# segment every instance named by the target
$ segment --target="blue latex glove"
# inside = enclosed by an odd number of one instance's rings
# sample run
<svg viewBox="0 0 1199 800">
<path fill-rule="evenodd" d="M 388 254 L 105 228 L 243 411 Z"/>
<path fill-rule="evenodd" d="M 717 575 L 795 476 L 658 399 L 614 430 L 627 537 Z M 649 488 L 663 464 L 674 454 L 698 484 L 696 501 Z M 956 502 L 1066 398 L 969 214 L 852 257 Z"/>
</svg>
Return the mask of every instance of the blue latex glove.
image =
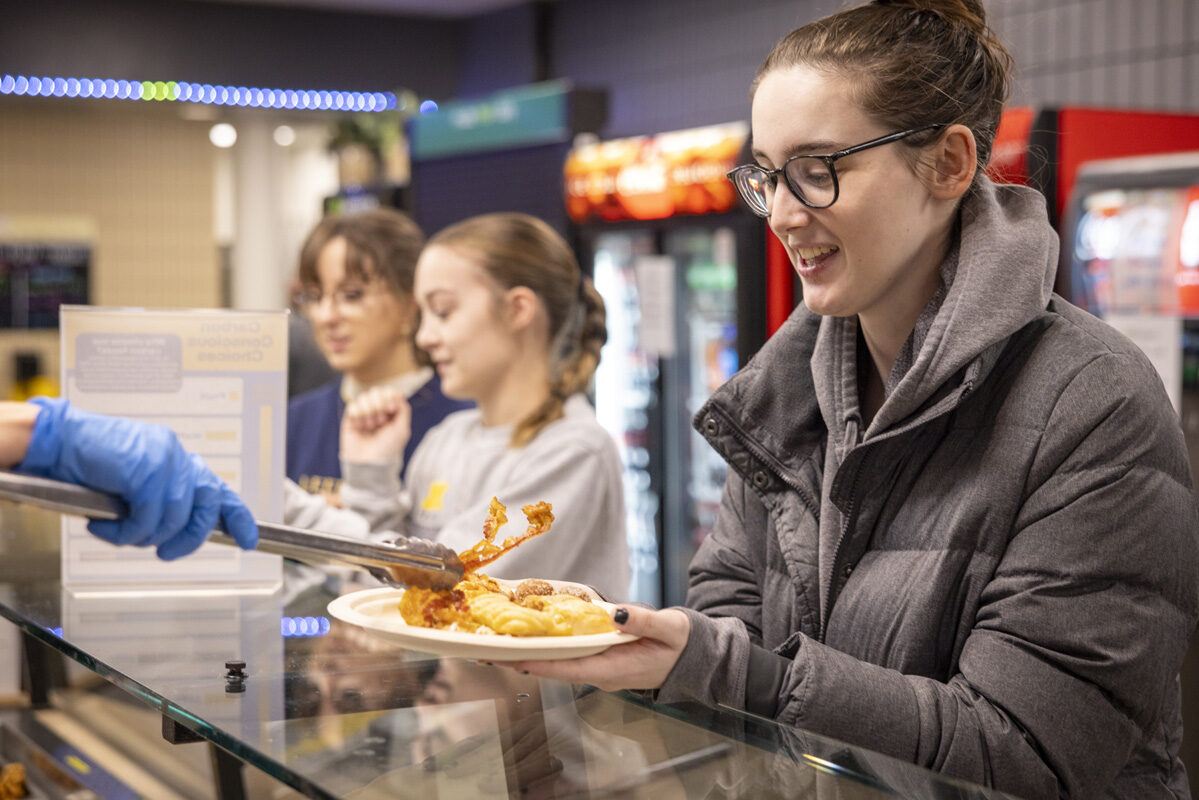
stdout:
<svg viewBox="0 0 1199 800">
<path fill-rule="evenodd" d="M 130 515 L 121 521 L 91 520 L 87 527 L 92 534 L 118 545 L 156 546 L 158 556 L 169 561 L 197 550 L 220 520 L 231 537 L 244 549 L 254 549 L 259 535 L 252 515 L 238 496 L 208 468 L 200 457 L 184 449 L 173 432 L 164 426 L 90 413 L 74 408 L 63 399 L 34 398 L 30 401 L 41 406 L 25 458 L 15 469 L 19 472 L 69 482 L 120 495 L 129 504 Z"/>
</svg>

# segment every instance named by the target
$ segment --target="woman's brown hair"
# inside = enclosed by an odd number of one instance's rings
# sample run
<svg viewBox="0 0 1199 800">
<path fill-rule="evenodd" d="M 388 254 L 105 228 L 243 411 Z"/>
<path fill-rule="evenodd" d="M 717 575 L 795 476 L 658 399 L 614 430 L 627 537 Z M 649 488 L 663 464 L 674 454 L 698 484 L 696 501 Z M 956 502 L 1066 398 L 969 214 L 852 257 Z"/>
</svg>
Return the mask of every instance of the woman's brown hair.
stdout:
<svg viewBox="0 0 1199 800">
<path fill-rule="evenodd" d="M 329 242 L 339 237 L 345 239 L 347 246 L 345 273 L 349 276 L 366 282 L 376 277 L 384 281 L 393 293 L 408 296 L 412 295 L 416 261 L 424 245 L 424 236 L 414 221 L 399 210 L 379 208 L 347 214 L 326 216 L 310 232 L 301 250 L 299 276 L 305 286 L 319 285 L 317 262 L 321 252 Z"/>
<path fill-rule="evenodd" d="M 876 0 L 817 20 L 791 32 L 774 47 L 755 74 L 754 89 L 769 72 L 794 66 L 806 66 L 849 80 L 855 99 L 869 115 L 895 130 L 907 130 L 935 123 L 964 125 L 972 130 L 977 144 L 976 184 L 989 161 L 994 140 L 1010 85 L 1012 58 L 987 25 L 982 0 Z M 937 130 L 905 139 L 901 144 L 917 149 L 937 138 Z"/>
<path fill-rule="evenodd" d="M 601 349 L 607 338 L 605 308 L 601 298 L 591 281 L 583 275 L 572 251 L 563 238 L 546 223 L 526 214 L 502 212 L 473 217 L 445 228 L 430 239 L 429 245 L 441 245 L 478 259 L 494 281 L 506 290 L 519 286 L 527 287 L 539 297 L 547 313 L 551 350 L 551 384 L 549 396 L 535 411 L 514 427 L 510 445 L 517 447 L 526 445 L 547 425 L 563 416 L 563 404 L 568 397 L 586 388 L 599 363 Z"/>
</svg>

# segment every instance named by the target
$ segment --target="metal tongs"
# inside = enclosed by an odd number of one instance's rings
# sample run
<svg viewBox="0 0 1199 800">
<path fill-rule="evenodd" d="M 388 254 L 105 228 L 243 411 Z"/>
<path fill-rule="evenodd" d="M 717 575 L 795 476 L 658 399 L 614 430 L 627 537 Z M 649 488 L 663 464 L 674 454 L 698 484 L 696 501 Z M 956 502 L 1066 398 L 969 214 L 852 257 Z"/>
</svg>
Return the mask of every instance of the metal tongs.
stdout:
<svg viewBox="0 0 1199 800">
<path fill-rule="evenodd" d="M 462 579 L 464 568 L 457 555 L 447 547 L 424 539 L 397 536 L 391 543 L 375 543 L 256 520 L 259 532 L 258 551 L 282 556 L 310 564 L 343 566 L 363 570 L 382 582 L 392 586 L 412 586 L 436 589 L 449 589 Z M 103 520 L 119 520 L 128 515 L 127 505 L 120 498 L 70 483 L 0 471 L 0 500 L 30 505 L 61 513 Z M 218 528 L 207 540 L 237 547 L 235 540 Z"/>
</svg>

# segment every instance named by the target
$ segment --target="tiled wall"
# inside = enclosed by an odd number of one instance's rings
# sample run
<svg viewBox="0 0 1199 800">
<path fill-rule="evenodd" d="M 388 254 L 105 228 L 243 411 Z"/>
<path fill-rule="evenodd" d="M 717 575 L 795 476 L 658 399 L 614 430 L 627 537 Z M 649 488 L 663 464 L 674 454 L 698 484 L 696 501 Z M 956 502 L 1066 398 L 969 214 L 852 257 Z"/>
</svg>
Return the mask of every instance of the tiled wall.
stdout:
<svg viewBox="0 0 1199 800">
<path fill-rule="evenodd" d="M 1199 111 L 1199 3 L 1194 0 L 988 0 L 986 4 L 992 25 L 1016 58 L 1018 74 L 1013 100 L 1018 103 L 1099 105 L 1129 108 L 1180 111 Z"/>
<path fill-rule="evenodd" d="M 136 109 L 124 104 L 68 105 L 12 100 L 0 107 L 0 214 L 89 216 L 97 231 L 91 286 L 92 302 L 104 305 L 219 305 L 218 258 L 213 235 L 213 177 L 214 149 L 208 140 L 209 123 L 184 120 L 170 109 L 152 106 Z"/>
<path fill-rule="evenodd" d="M 579 84 L 608 87 L 610 95 L 609 124 L 602 134 L 610 137 L 649 133 L 748 118 L 748 85 L 759 62 L 776 40 L 791 29 L 842 7 L 839 0 L 611 0 L 572 0 L 557 5 L 551 56 L 554 74 L 574 78 Z M 1199 3 L 1194 0 L 985 0 L 990 23 L 1013 54 L 1017 67 L 1012 104 L 1075 104 L 1199 112 Z"/>
<path fill-rule="evenodd" d="M 14 215 L 34 219 L 54 229 L 57 221 L 85 221 L 94 232 L 90 293 L 94 304 L 167 307 L 214 307 L 220 305 L 218 254 L 213 234 L 213 148 L 207 139 L 208 124 L 183 120 L 170 109 L 99 103 L 62 104 L 8 99 L 0 107 L 0 232 Z M 12 354 L 19 350 L 38 352 L 48 375 L 58 376 L 58 350 L 56 330 L 0 330 L 0 399 L 6 399 L 12 375 Z"/>
</svg>

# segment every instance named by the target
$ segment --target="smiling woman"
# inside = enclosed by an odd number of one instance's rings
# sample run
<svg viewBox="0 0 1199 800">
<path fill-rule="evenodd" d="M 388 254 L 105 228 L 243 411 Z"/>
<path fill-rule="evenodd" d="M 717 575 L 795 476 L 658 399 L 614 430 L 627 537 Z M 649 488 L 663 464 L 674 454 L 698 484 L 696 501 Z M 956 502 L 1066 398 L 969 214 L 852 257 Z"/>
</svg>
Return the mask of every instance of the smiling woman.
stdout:
<svg viewBox="0 0 1199 800">
<path fill-rule="evenodd" d="M 691 565 L 686 609 L 617 611 L 617 626 L 642 638 L 583 659 L 516 663 L 534 675 L 615 688 L 656 689 L 658 701 L 727 704 L 1028 798 L 1189 798 L 1182 761 L 1179 669 L 1199 611 L 1199 517 L 1178 419 L 1150 362 L 1129 340 L 1052 293 L 1059 248 L 1041 196 L 1027 187 L 995 185 L 983 175 L 1007 90 L 1011 59 L 987 28 L 981 0 L 874 0 L 796 29 L 778 43 L 757 72 L 751 112 L 755 162 L 729 173 L 750 208 L 769 219 L 803 283 L 803 303 L 746 367 L 715 393 L 694 418 L 699 431 L 730 465 L 720 513 Z"/>
</svg>

